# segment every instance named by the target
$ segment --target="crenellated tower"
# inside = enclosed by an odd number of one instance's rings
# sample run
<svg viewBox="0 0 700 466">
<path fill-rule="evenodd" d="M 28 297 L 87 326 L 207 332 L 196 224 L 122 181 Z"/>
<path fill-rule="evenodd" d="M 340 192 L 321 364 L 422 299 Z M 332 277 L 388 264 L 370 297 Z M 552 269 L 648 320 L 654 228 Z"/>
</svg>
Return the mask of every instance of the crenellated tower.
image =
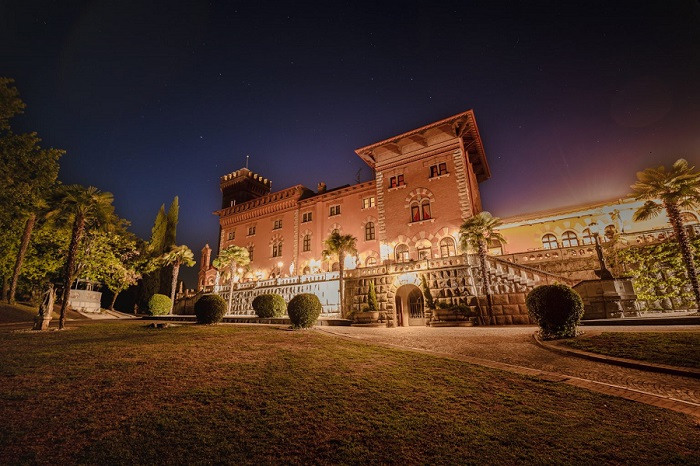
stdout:
<svg viewBox="0 0 700 466">
<path fill-rule="evenodd" d="M 267 195 L 271 192 L 271 181 L 245 168 L 240 169 L 221 177 L 220 182 L 220 187 L 222 194 L 222 209 L 257 198 Z"/>
</svg>

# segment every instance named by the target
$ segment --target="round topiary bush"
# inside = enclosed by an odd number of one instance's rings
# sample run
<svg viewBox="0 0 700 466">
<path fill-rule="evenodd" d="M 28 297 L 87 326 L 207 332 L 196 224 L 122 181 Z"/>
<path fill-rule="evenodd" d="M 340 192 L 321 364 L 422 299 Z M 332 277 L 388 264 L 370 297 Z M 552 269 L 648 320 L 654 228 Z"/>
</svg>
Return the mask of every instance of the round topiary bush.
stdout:
<svg viewBox="0 0 700 466">
<path fill-rule="evenodd" d="M 526 302 L 529 314 L 536 322 L 540 328 L 540 333 L 543 338 L 569 338 L 577 336 L 577 328 L 584 311 L 582 299 L 571 287 L 561 284 L 542 285 L 535 288 L 527 295 Z"/>
<path fill-rule="evenodd" d="M 149 314 L 154 316 L 161 315 L 166 315 L 170 313 L 172 306 L 172 300 L 168 296 L 160 294 L 155 294 L 148 300 L 148 310 Z"/>
<path fill-rule="evenodd" d="M 316 295 L 308 293 L 302 293 L 292 298 L 287 305 L 287 312 L 294 328 L 308 328 L 312 327 L 320 315 L 322 310 L 322 306 L 319 299 Z"/>
<path fill-rule="evenodd" d="M 195 314 L 198 323 L 205 324 L 215 324 L 221 322 L 227 310 L 227 303 L 221 296 L 214 294 L 208 294 L 202 296 L 195 304 Z"/>
<path fill-rule="evenodd" d="M 253 299 L 252 306 L 257 316 L 263 318 L 281 317 L 285 313 L 287 305 L 283 297 L 277 294 L 262 294 Z"/>
</svg>

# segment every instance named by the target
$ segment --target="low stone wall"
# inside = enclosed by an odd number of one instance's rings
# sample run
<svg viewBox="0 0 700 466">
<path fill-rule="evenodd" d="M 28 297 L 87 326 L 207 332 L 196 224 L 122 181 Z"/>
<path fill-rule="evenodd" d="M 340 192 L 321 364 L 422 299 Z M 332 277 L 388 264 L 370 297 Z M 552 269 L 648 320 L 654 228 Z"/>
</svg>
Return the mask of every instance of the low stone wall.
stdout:
<svg viewBox="0 0 700 466">
<path fill-rule="evenodd" d="M 492 295 L 492 309 L 497 325 L 517 325 L 536 324 L 529 316 L 525 302 L 527 293 L 505 293 Z M 486 313 L 486 297 L 478 297 L 479 306 L 484 310 L 484 316 Z"/>
</svg>

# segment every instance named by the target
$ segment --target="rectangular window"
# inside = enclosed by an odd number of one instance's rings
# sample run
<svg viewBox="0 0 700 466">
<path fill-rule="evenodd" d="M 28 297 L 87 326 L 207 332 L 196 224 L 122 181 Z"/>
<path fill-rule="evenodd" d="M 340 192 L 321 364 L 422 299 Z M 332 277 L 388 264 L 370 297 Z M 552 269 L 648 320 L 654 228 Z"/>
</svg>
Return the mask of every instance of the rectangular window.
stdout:
<svg viewBox="0 0 700 466">
<path fill-rule="evenodd" d="M 312 212 L 307 212 L 302 215 L 302 223 L 304 223 L 312 221 Z"/>
<path fill-rule="evenodd" d="M 235 239 L 235 231 L 233 231 L 228 233 L 228 240 L 230 241 Z"/>
<path fill-rule="evenodd" d="M 256 231 L 256 226 L 254 225 L 248 227 L 248 236 L 250 236 L 255 235 Z"/>
<path fill-rule="evenodd" d="M 390 181 L 389 188 L 393 188 L 406 185 L 405 184 L 404 180 L 404 176 L 405 175 L 401 174 L 396 176 L 390 177 Z"/>
<path fill-rule="evenodd" d="M 430 169 L 430 176 L 431 178 L 444 175 L 448 173 L 447 170 L 446 164 L 447 163 L 443 162 L 436 165 L 431 166 Z"/>
<path fill-rule="evenodd" d="M 253 260 L 254 246 L 250 246 L 249 248 L 248 246 L 249 258 L 251 262 Z"/>
<path fill-rule="evenodd" d="M 362 209 L 364 209 L 371 208 L 375 206 L 375 197 L 371 197 L 363 198 L 362 201 Z"/>
<path fill-rule="evenodd" d="M 414 205 L 412 206 L 411 207 L 411 221 L 413 222 L 417 222 L 421 220 L 420 215 L 420 208 L 418 205 Z"/>
<path fill-rule="evenodd" d="M 330 206 L 330 209 L 329 216 L 333 216 L 341 214 L 340 213 L 340 205 L 332 205 L 334 206 Z"/>
<path fill-rule="evenodd" d="M 279 220 L 275 220 L 274 223 L 273 229 L 278 229 L 282 228 L 282 221 L 281 219 Z"/>
<path fill-rule="evenodd" d="M 310 243 L 311 238 L 310 235 L 305 235 L 303 238 L 303 252 L 307 252 L 310 251 L 310 247 L 311 241 Z"/>
</svg>

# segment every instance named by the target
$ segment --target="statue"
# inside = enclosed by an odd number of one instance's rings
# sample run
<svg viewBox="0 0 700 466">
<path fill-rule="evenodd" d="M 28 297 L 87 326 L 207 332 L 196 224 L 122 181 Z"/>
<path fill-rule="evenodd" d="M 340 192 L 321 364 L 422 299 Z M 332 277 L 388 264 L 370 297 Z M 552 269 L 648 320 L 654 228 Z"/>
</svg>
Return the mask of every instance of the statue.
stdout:
<svg viewBox="0 0 700 466">
<path fill-rule="evenodd" d="M 54 307 L 55 295 L 53 284 L 50 283 L 43 295 L 37 316 L 35 316 L 33 330 L 47 330 L 52 317 L 52 312 Z"/>
</svg>

